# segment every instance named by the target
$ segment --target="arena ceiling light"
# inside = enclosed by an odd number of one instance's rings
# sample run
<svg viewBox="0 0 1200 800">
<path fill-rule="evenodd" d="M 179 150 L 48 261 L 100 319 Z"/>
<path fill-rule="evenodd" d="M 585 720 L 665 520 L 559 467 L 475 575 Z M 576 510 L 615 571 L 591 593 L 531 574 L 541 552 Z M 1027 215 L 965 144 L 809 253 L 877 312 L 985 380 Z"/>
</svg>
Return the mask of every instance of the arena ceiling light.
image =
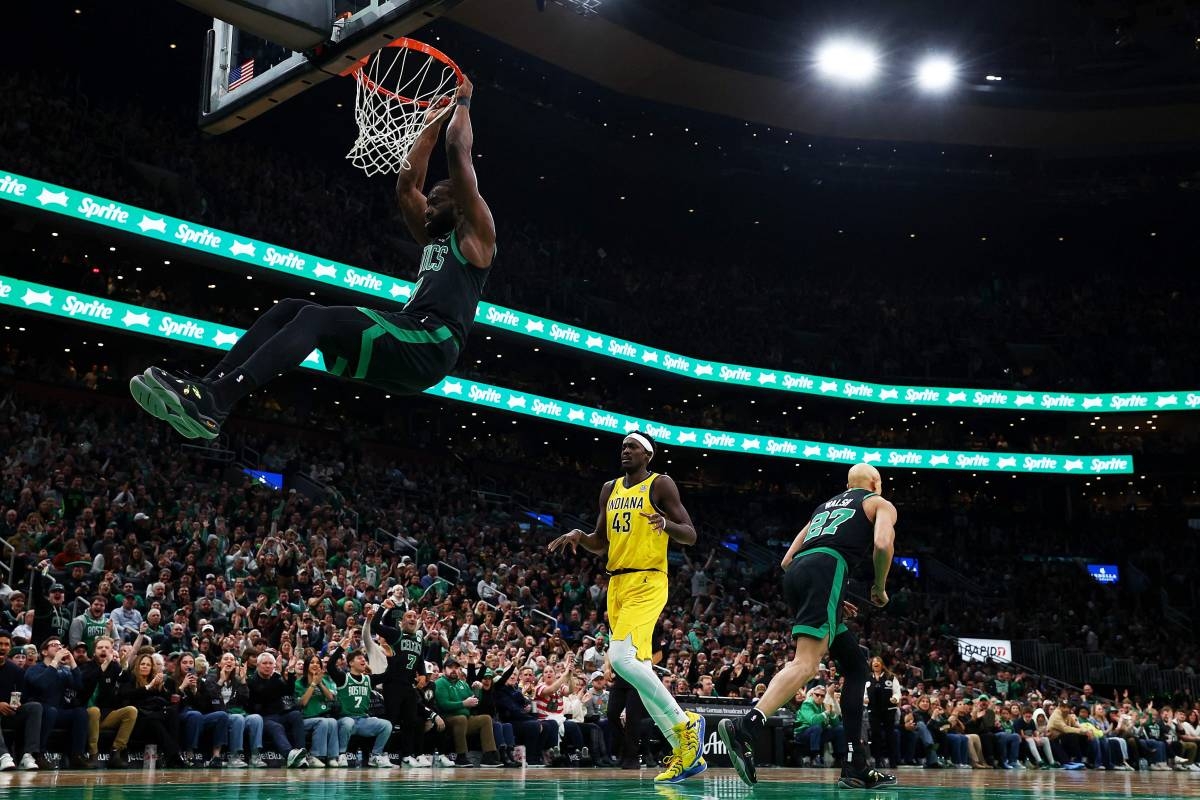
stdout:
<svg viewBox="0 0 1200 800">
<path fill-rule="evenodd" d="M 876 76 L 879 66 L 879 57 L 875 49 L 867 43 L 848 39 L 835 39 L 824 44 L 817 50 L 816 65 L 819 72 L 832 80 L 853 85 L 863 85 L 868 83 Z"/>
<path fill-rule="evenodd" d="M 950 58 L 943 56 L 930 56 L 919 63 L 916 72 L 916 83 L 923 90 L 933 92 L 940 92 L 948 90 L 953 85 L 957 78 L 957 68 L 955 64 Z"/>
</svg>

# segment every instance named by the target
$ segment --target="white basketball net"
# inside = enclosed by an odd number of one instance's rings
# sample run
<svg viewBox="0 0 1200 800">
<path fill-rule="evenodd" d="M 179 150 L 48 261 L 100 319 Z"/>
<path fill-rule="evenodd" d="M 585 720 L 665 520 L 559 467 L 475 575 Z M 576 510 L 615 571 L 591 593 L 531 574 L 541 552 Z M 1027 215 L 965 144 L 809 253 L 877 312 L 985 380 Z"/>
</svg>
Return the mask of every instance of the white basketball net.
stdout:
<svg viewBox="0 0 1200 800">
<path fill-rule="evenodd" d="M 458 84 L 458 75 L 453 67 L 424 51 L 404 46 L 389 46 L 370 56 L 367 64 L 355 73 L 356 85 L 355 117 L 359 135 L 346 157 L 369 175 L 395 173 L 408 167 L 407 156 L 416 140 L 436 116 L 426 120 L 427 109 L 445 105 L 439 116 L 453 109 L 452 99 Z"/>
</svg>

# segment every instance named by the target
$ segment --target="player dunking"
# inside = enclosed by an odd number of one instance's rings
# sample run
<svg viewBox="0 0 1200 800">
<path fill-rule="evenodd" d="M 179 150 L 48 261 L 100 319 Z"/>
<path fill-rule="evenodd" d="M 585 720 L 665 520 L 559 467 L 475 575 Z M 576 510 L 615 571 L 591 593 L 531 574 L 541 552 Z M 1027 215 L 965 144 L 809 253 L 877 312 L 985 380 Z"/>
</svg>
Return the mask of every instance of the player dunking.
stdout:
<svg viewBox="0 0 1200 800">
<path fill-rule="evenodd" d="M 676 783 L 703 772 L 707 767 L 703 758 L 704 718 L 696 713 L 684 712 L 651 668 L 654 628 L 668 599 L 667 553 L 671 540 L 691 546 L 697 537 L 689 515 L 683 505 L 675 482 L 668 476 L 648 471 L 655 444 L 648 435 L 635 431 L 623 438 L 620 461 L 623 476 L 605 484 L 600 494 L 598 522 L 591 534 L 575 529 L 549 543 L 550 552 L 579 545 L 598 555 L 608 551 L 607 570 L 610 577 L 607 612 L 612 635 L 609 653 L 612 669 L 637 691 L 649 715 L 674 749 L 655 781 Z"/>
<path fill-rule="evenodd" d="M 894 505 L 882 497 L 882 480 L 877 468 L 859 463 L 849 470 L 846 491 L 819 505 L 784 555 L 783 595 L 794 614 L 792 632 L 796 645 L 795 658 L 775 675 L 755 708 L 737 723 L 723 718 L 717 730 L 741 779 L 751 785 L 757 782 L 753 747 L 767 720 L 815 676 L 821 656 L 828 651 L 845 677 L 842 705 L 850 757 L 842 770 L 838 785 L 844 788 L 874 788 L 896 784 L 895 776 L 867 767 L 861 734 L 867 662 L 855 636 L 840 622 L 841 596 L 849 577 L 847 561 L 857 563 L 871 554 L 875 576 L 869 600 L 879 608 L 887 604 L 886 582 L 892 561 L 897 513 Z"/>
<path fill-rule="evenodd" d="M 231 408 L 241 399 L 287 370 L 297 367 L 316 347 L 321 350 L 330 373 L 364 381 L 396 394 L 415 394 L 437 383 L 453 368 L 466 341 L 496 252 L 496 232 L 491 212 L 480 194 L 471 156 L 473 133 L 469 112 L 473 86 L 466 79 L 457 89 L 452 112 L 429 112 L 433 118 L 414 144 L 396 183 L 397 197 L 407 228 L 424 249 L 416 289 L 401 311 L 381 311 L 353 306 L 323 306 L 301 299 L 284 299 L 260 317 L 211 371 L 202 378 L 152 367 L 130 381 L 132 397 L 149 413 L 166 421 L 186 438 L 215 439 Z M 446 143 L 449 179 L 436 183 L 427 196 L 422 194 L 429 158 L 447 118 Z"/>
</svg>

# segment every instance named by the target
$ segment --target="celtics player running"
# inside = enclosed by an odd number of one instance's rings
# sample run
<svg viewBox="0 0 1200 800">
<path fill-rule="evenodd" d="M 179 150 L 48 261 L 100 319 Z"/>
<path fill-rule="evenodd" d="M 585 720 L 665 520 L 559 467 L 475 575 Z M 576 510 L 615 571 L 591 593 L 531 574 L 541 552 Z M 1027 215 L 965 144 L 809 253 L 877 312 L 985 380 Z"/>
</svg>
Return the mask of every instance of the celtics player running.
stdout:
<svg viewBox="0 0 1200 800">
<path fill-rule="evenodd" d="M 668 599 L 667 552 L 671 539 L 686 546 L 695 543 L 697 535 L 672 478 L 648 471 L 655 444 L 649 435 L 633 431 L 622 442 L 620 459 L 623 476 L 605 484 L 601 492 L 596 529 L 589 534 L 577 529 L 555 539 L 549 546 L 550 552 L 579 545 L 596 554 L 608 553 L 607 570 L 610 578 L 607 613 L 612 636 L 609 653 L 612 669 L 636 689 L 650 716 L 674 749 L 655 781 L 678 783 L 707 769 L 703 756 L 704 718 L 696 713 L 684 712 L 652 670 L 653 630 Z"/>
<path fill-rule="evenodd" d="M 848 561 L 857 563 L 871 554 L 875 579 L 870 591 L 870 601 L 879 608 L 887 604 L 886 581 L 892 561 L 897 513 L 894 505 L 882 497 L 882 480 L 877 468 L 861 463 L 850 468 L 846 491 L 819 505 L 784 556 L 783 596 L 794 613 L 792 632 L 796 642 L 795 658 L 775 675 L 756 707 L 736 724 L 724 718 L 717 727 L 738 775 L 748 784 L 757 783 L 753 747 L 767 720 L 815 676 L 821 657 L 828 651 L 845 677 L 842 702 L 850 755 L 837 784 L 843 788 L 873 788 L 896 784 L 895 776 L 866 767 L 866 752 L 860 741 L 867 662 L 855 636 L 838 620 L 842 607 L 841 597 L 848 578 Z"/>
<path fill-rule="evenodd" d="M 435 117 L 414 144 L 395 187 L 400 207 L 411 234 L 424 248 L 416 289 L 402 311 L 381 311 L 353 306 L 323 306 L 301 299 L 282 300 L 261 316 L 204 378 L 151 367 L 129 382 L 132 396 L 146 411 L 167 422 L 186 438 L 215 439 L 231 408 L 242 398 L 284 372 L 299 366 L 316 347 L 320 349 L 332 374 L 361 380 L 396 394 L 416 394 L 437 383 L 453 368 L 465 343 L 496 252 L 496 232 L 491 212 L 479 192 L 471 154 L 473 134 L 469 111 L 473 87 L 466 79 L 457 91 L 453 110 Z M 422 189 L 431 152 L 447 118 L 446 145 L 449 179 L 436 183 L 426 197 Z"/>
</svg>

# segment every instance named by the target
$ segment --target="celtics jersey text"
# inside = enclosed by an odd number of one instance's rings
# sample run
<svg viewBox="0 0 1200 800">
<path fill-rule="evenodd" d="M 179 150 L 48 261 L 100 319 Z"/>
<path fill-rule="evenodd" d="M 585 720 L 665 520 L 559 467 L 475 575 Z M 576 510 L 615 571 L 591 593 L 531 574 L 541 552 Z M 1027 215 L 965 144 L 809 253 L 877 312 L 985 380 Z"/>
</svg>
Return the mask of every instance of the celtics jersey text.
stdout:
<svg viewBox="0 0 1200 800">
<path fill-rule="evenodd" d="M 448 235 L 432 240 L 424 248 L 416 286 L 404 310 L 417 315 L 428 315 L 447 325 L 458 340 L 460 347 L 465 345 L 491 267 L 482 268 L 471 265 L 459 250 L 456 230 Z"/>
<path fill-rule="evenodd" d="M 802 544 L 801 552 L 816 547 L 829 548 L 841 554 L 852 568 L 863 559 L 871 559 L 874 547 L 874 524 L 868 519 L 863 507 L 864 501 L 876 494 L 866 489 L 854 488 L 844 492 L 817 506 L 808 523 L 808 532 Z"/>
<path fill-rule="evenodd" d="M 415 682 L 416 674 L 425 674 L 424 663 L 425 636 L 419 631 L 410 634 L 402 631 L 400 635 L 391 645 L 394 653 L 400 660 L 398 666 L 389 661 L 389 680 L 395 678 L 391 673 L 394 669 L 403 673 L 404 677 L 399 681 L 405 685 L 410 685 Z"/>
<path fill-rule="evenodd" d="M 652 504 L 650 497 L 651 488 L 658 474 L 650 473 L 644 480 L 631 487 L 625 487 L 624 478 L 616 479 L 605 505 L 605 520 L 608 542 L 608 557 L 607 568 L 610 573 L 619 570 L 656 570 L 666 573 L 669 538 L 665 531 L 655 530 L 643 514 L 659 513 Z"/>
<path fill-rule="evenodd" d="M 370 676 L 365 674 L 357 677 L 346 671 L 342 685 L 337 688 L 337 692 L 342 714 L 349 717 L 360 717 L 367 716 L 369 712 L 371 699 L 371 689 Z"/>
<path fill-rule="evenodd" d="M 80 616 L 83 626 L 83 641 L 86 645 L 89 656 L 94 654 L 94 646 L 95 640 L 101 636 L 107 635 L 108 631 L 108 619 L 105 615 L 98 619 L 92 617 L 89 609 L 89 611 Z"/>
</svg>

